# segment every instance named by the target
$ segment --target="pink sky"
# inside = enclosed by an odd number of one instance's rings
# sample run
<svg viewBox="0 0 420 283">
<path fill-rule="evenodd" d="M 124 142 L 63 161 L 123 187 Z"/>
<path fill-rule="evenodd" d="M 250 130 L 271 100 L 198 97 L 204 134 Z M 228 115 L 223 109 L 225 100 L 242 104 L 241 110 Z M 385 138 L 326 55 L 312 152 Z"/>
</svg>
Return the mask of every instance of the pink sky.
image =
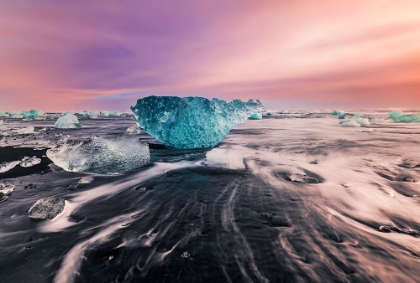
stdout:
<svg viewBox="0 0 420 283">
<path fill-rule="evenodd" d="M 338 1 L 328 0 L 306 1 L 249 1 L 245 0 L 179 1 L 116 1 L 2 0 L 0 4 L 0 110 L 41 109 L 45 111 L 90 110 L 127 110 L 139 98 L 150 95 L 204 96 L 209 98 L 238 99 L 260 98 L 268 108 L 359 108 L 420 107 L 420 1 L 358 1 Z"/>
</svg>

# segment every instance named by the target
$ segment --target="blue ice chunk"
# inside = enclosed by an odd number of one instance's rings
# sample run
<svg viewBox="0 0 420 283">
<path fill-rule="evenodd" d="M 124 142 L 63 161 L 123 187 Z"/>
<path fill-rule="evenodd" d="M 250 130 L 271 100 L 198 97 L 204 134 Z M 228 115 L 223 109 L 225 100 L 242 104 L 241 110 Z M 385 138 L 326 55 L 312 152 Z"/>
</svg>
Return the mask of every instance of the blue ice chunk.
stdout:
<svg viewBox="0 0 420 283">
<path fill-rule="evenodd" d="M 44 112 L 39 110 L 30 110 L 28 111 L 15 111 L 10 113 L 10 116 L 13 118 L 33 118 L 44 115 Z"/>
<path fill-rule="evenodd" d="M 15 118 L 23 118 L 23 111 L 14 111 L 10 113 L 10 117 Z"/>
<path fill-rule="evenodd" d="M 100 116 L 100 113 L 96 111 L 90 111 L 92 112 L 88 112 L 88 116 L 91 117 L 96 117 Z"/>
<path fill-rule="evenodd" d="M 112 117 L 120 117 L 122 113 L 118 111 L 113 111 L 115 112 L 109 112 L 109 116 Z"/>
<path fill-rule="evenodd" d="M 396 110 L 389 113 L 388 116 L 391 119 L 395 122 L 404 123 L 416 122 L 420 122 L 420 113 L 407 114 L 401 111 L 397 110 Z"/>
<path fill-rule="evenodd" d="M 262 114 L 260 113 L 254 113 L 250 115 L 249 119 L 252 120 L 262 120 Z"/>
<path fill-rule="evenodd" d="M 45 113 L 45 112 L 38 110 L 30 110 L 28 111 L 23 111 L 22 114 L 23 118 L 33 118 L 44 115 Z"/>
<path fill-rule="evenodd" d="M 78 118 L 74 115 L 70 113 L 66 113 L 64 116 L 59 117 L 55 124 L 55 128 L 68 129 L 80 128 L 82 126 L 80 126 Z"/>
<path fill-rule="evenodd" d="M 0 117 L 6 117 L 9 115 L 4 111 L 0 110 Z"/>
<path fill-rule="evenodd" d="M 344 111 L 342 110 L 335 110 L 330 114 L 336 116 L 340 116 L 344 115 Z"/>
<path fill-rule="evenodd" d="M 170 147 L 185 149 L 214 147 L 227 136 L 230 130 L 247 119 L 251 113 L 258 113 L 263 110 L 263 106 L 259 100 L 250 100 L 246 103 L 239 100 L 234 100 L 228 103 L 224 100 L 214 99 L 210 100 L 200 97 L 186 97 L 182 98 L 173 96 L 150 96 L 138 100 L 136 105 L 131 107 L 131 109 L 141 128 L 159 141 Z"/>
</svg>

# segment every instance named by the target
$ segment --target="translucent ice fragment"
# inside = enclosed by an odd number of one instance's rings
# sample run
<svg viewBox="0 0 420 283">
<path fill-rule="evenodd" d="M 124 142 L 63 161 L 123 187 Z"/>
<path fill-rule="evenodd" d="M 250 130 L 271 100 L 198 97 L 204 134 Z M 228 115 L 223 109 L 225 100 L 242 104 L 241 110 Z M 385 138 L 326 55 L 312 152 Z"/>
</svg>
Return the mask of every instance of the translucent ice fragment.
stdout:
<svg viewBox="0 0 420 283">
<path fill-rule="evenodd" d="M 91 184 L 89 183 L 93 182 L 94 178 L 90 176 L 86 176 L 82 178 L 78 181 L 78 184 Z"/>
<path fill-rule="evenodd" d="M 10 117 L 15 118 L 23 118 L 23 111 L 14 111 L 10 113 Z"/>
<path fill-rule="evenodd" d="M 6 195 L 7 196 L 11 195 L 11 194 L 13 191 L 15 187 L 14 185 L 6 182 L 4 183 L 0 183 L 0 194 Z"/>
<path fill-rule="evenodd" d="M 103 174 L 120 174 L 146 165 L 150 160 L 150 154 L 148 145 L 140 142 L 135 138 L 122 137 L 117 139 L 106 139 L 94 136 L 84 141 L 66 141 L 47 151 L 47 156 L 58 166 L 67 171 L 74 172 L 87 172 Z"/>
<path fill-rule="evenodd" d="M 4 173 L 12 169 L 19 164 L 20 164 L 21 161 L 12 161 L 10 162 L 6 162 L 0 163 L 0 173 Z"/>
<path fill-rule="evenodd" d="M 88 115 L 89 117 L 94 119 L 98 117 L 99 115 L 100 117 L 100 113 L 96 111 L 90 111 L 92 112 L 88 112 Z"/>
<path fill-rule="evenodd" d="M 37 156 L 29 157 L 25 156 L 22 160 L 20 164 L 21 167 L 31 167 L 36 165 L 40 163 L 41 163 L 41 159 L 36 157 Z"/>
<path fill-rule="evenodd" d="M 29 127 L 22 128 L 14 131 L 14 133 L 19 134 L 30 134 L 34 133 L 35 129 L 33 126 L 29 126 Z"/>
<path fill-rule="evenodd" d="M 54 197 L 45 197 L 39 200 L 29 209 L 28 214 L 30 218 L 35 219 L 49 219 L 49 220 L 53 219 L 63 211 L 65 206 L 65 202 L 63 198 L 52 196 Z"/>
<path fill-rule="evenodd" d="M 236 150 L 228 149 L 217 149 L 217 148 L 210 151 L 206 153 L 206 160 L 205 164 L 214 167 L 218 167 L 230 169 L 246 169 L 243 161 L 243 157 L 240 151 Z"/>
<path fill-rule="evenodd" d="M 12 193 L 15 187 L 15 186 L 9 183 L 5 182 L 6 183 L 0 183 L 0 203 L 6 201 L 8 198 Z"/>
<path fill-rule="evenodd" d="M 74 115 L 70 113 L 67 113 L 63 116 L 59 117 L 55 124 L 55 128 L 68 129 L 80 128 L 82 126 L 80 126 L 78 118 Z"/>
<path fill-rule="evenodd" d="M 369 119 L 355 117 L 355 118 L 346 119 L 342 119 L 340 122 L 340 124 L 345 124 L 350 122 L 353 121 L 357 123 L 362 126 L 369 126 L 370 124 Z M 346 125 L 349 126 L 351 125 Z"/>
<path fill-rule="evenodd" d="M 141 129 L 139 128 L 138 124 L 134 124 L 130 126 L 129 126 L 126 131 L 127 134 L 139 134 L 141 133 Z"/>
<path fill-rule="evenodd" d="M 93 111 L 83 111 L 79 113 L 74 114 L 80 119 L 96 119 L 100 114 L 99 112 Z"/>
<path fill-rule="evenodd" d="M 294 173 L 289 176 L 289 177 L 292 182 L 307 183 L 319 183 L 319 182 L 316 178 L 309 176 L 305 174 Z"/>
</svg>

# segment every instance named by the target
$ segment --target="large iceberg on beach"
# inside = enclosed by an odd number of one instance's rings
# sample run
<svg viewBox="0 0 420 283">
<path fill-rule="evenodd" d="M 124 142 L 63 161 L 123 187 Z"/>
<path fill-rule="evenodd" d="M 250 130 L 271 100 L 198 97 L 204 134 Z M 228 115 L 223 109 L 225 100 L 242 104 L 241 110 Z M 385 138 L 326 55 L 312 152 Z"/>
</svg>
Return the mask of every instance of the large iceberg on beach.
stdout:
<svg viewBox="0 0 420 283">
<path fill-rule="evenodd" d="M 59 117 L 55 124 L 55 128 L 66 129 L 71 129 L 78 128 L 82 127 L 80 126 L 78 118 L 74 115 L 70 113 L 67 113 L 63 116 Z"/>
<path fill-rule="evenodd" d="M 251 113 L 259 113 L 264 110 L 263 106 L 259 100 L 250 100 L 246 103 L 236 99 L 229 103 L 223 100 L 215 99 L 210 100 L 200 97 L 186 97 L 182 98 L 173 96 L 150 96 L 138 100 L 136 105 L 131 107 L 131 109 L 141 128 L 159 141 L 170 147 L 184 149 L 203 148 L 214 147 L 227 136 L 230 130 L 239 124 L 248 119 Z"/>
<path fill-rule="evenodd" d="M 6 117 L 9 115 L 4 111 L 0 110 L 0 117 Z"/>
<path fill-rule="evenodd" d="M 393 111 L 388 114 L 388 117 L 395 122 L 404 123 L 416 122 L 420 122 L 420 113 L 407 114 L 401 111 L 397 110 L 395 111 Z"/>
<path fill-rule="evenodd" d="M 70 140 L 61 141 L 56 147 L 48 150 L 47 153 L 48 158 L 54 162 L 54 164 L 62 168 L 67 171 L 74 172 L 86 172 L 104 174 L 120 174 L 138 168 L 147 164 L 150 160 L 150 154 L 148 145 L 140 142 L 135 138 L 130 138 L 126 137 L 115 139 L 106 139 L 94 136 L 90 138 L 82 141 L 78 140 L 74 141 Z"/>
</svg>

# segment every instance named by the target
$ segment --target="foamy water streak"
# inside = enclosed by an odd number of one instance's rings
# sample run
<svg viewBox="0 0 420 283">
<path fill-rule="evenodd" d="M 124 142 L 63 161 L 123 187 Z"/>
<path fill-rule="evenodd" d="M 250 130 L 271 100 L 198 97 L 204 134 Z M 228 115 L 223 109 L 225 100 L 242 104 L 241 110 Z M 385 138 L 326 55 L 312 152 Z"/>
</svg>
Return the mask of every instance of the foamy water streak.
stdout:
<svg viewBox="0 0 420 283">
<path fill-rule="evenodd" d="M 356 272 L 361 274 L 372 281 L 383 282 L 415 282 L 419 274 L 415 266 L 419 265 L 420 246 L 419 201 L 415 198 L 420 192 L 419 175 L 420 154 L 418 150 L 420 129 L 420 124 L 399 125 L 391 124 L 373 127 L 374 131 L 363 129 L 340 129 L 330 121 L 309 119 L 303 120 L 268 120 L 260 124 L 242 125 L 236 130 L 242 134 L 229 136 L 225 146 L 242 151 L 250 170 L 283 197 L 299 200 L 300 204 L 299 210 L 293 212 L 292 229 L 279 232 L 278 251 L 287 252 L 286 258 L 290 265 L 306 271 L 313 282 L 322 282 L 323 278 L 313 271 L 321 270 L 321 265 L 325 265 L 343 281 L 347 281 L 349 274 Z M 322 259 L 321 263 L 312 262 L 311 269 L 302 257 L 302 249 L 288 239 L 301 229 L 300 235 L 305 246 L 311 249 L 310 258 L 318 257 Z M 296 183 L 286 179 L 293 174 L 307 174 L 318 177 L 320 183 L 315 184 Z M 256 132 L 260 133 L 264 144 L 250 142 L 251 138 Z M 383 230 L 385 226 L 394 227 L 386 234 Z M 299 221 L 299 216 L 305 218 L 305 222 Z M 288 133 L 282 136 L 279 132 Z M 244 137 L 249 132 L 249 138 Z"/>
<path fill-rule="evenodd" d="M 69 216 L 80 207 L 98 198 L 106 197 L 110 198 L 122 190 L 131 187 L 151 178 L 172 170 L 194 166 L 196 163 L 185 161 L 174 163 L 155 163 L 153 167 L 134 175 L 128 177 L 128 180 L 120 181 L 109 184 L 106 184 L 90 190 L 68 195 L 72 202 L 66 202 L 65 210 L 52 221 L 42 223 L 39 227 L 40 232 L 57 232 L 69 227 L 77 224 L 77 223 L 69 221 Z"/>
<path fill-rule="evenodd" d="M 104 229 L 103 229 L 92 237 L 87 240 L 80 243 L 76 245 L 68 252 L 64 258 L 60 268 L 57 273 L 55 277 L 54 282 L 59 283 L 68 283 L 73 282 L 74 278 L 75 277 L 83 259 L 84 252 L 92 246 L 97 245 L 106 241 L 107 241 L 110 236 L 115 233 L 119 230 L 124 228 L 124 226 L 134 221 L 131 216 L 135 215 L 135 212 L 130 214 L 118 216 L 103 224 Z M 137 211 L 136 213 L 142 212 L 141 211 Z"/>
<path fill-rule="evenodd" d="M 111 197 L 121 191 L 145 181 L 151 178 L 165 173 L 172 170 L 194 166 L 195 163 L 186 161 L 175 163 L 157 163 L 151 168 L 132 176 L 127 180 L 105 185 L 86 191 L 68 196 L 73 198 L 72 203 L 67 205 L 65 211 L 54 221 L 45 223 L 40 229 L 44 232 L 56 232 L 70 226 L 76 224 L 67 220 L 69 216 L 80 207 L 89 203 L 98 198 L 106 196 Z M 64 258 L 60 268 L 55 277 L 54 282 L 59 283 L 67 283 L 72 282 L 79 268 L 83 258 L 83 254 L 90 246 L 104 242 L 112 235 L 135 220 L 134 216 L 144 211 L 148 210 L 148 206 L 140 210 L 127 214 L 118 216 L 111 219 L 100 225 L 103 229 L 87 240 L 78 244 L 71 249 Z"/>
</svg>

